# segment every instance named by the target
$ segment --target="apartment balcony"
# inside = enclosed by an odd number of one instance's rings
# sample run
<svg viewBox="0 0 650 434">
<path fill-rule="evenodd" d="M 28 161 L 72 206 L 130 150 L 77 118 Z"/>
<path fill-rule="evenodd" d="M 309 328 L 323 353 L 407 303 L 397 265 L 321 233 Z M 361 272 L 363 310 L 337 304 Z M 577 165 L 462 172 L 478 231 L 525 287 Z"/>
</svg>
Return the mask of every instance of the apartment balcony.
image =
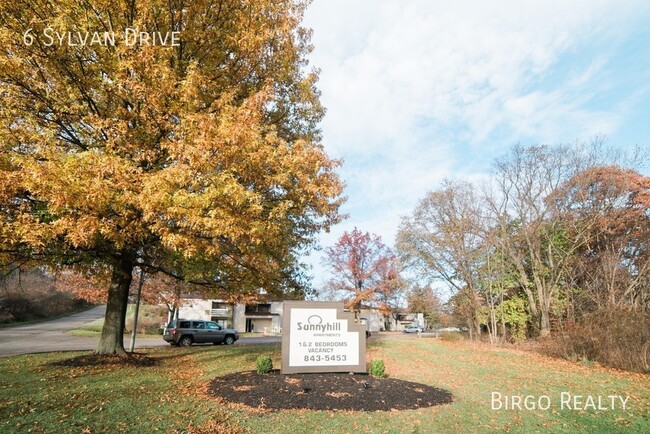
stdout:
<svg viewBox="0 0 650 434">
<path fill-rule="evenodd" d="M 211 317 L 228 318 L 232 317 L 232 313 L 231 309 L 227 308 L 218 308 L 214 309 L 211 309 L 211 314 L 210 312 Z"/>
</svg>

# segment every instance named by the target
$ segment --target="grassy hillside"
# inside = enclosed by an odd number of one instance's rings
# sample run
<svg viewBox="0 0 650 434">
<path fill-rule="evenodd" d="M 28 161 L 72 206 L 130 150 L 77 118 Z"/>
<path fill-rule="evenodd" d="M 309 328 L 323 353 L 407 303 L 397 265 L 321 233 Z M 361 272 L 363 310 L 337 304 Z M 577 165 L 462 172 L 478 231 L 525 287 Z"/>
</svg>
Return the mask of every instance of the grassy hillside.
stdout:
<svg viewBox="0 0 650 434">
<path fill-rule="evenodd" d="M 164 323 L 166 319 L 166 311 L 164 307 L 153 305 L 141 305 L 139 310 L 138 329 L 138 334 L 142 336 L 153 337 L 159 337 L 162 332 L 160 325 Z M 83 325 L 77 329 L 71 330 L 67 333 L 77 336 L 98 338 L 101 334 L 104 322 L 103 318 L 91 322 Z M 125 334 L 130 335 L 133 326 L 135 305 L 130 304 L 127 309 Z"/>
</svg>

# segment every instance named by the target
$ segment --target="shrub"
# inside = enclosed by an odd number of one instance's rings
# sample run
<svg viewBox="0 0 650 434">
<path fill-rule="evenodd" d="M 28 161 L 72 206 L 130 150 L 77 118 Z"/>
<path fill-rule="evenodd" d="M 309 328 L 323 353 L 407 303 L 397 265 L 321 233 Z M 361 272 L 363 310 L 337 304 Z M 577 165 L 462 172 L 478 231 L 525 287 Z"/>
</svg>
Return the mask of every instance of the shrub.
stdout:
<svg viewBox="0 0 650 434">
<path fill-rule="evenodd" d="M 0 305 L 0 324 L 9 323 L 15 320 L 14 316 L 11 312 Z"/>
<path fill-rule="evenodd" d="M 457 332 L 444 332 L 440 334 L 440 339 L 444 341 L 451 342 L 460 342 L 464 340 L 464 336 L 461 333 Z"/>
<path fill-rule="evenodd" d="M 369 371 L 371 376 L 377 378 L 382 378 L 386 376 L 385 371 L 385 365 L 383 360 L 371 360 L 370 367 Z"/>
<path fill-rule="evenodd" d="M 160 334 L 161 330 L 160 325 L 166 322 L 167 316 L 167 311 L 166 307 L 142 304 L 139 310 L 138 319 L 137 334 Z M 127 333 L 131 333 L 133 326 L 135 309 L 135 305 L 129 305 L 125 326 L 125 330 Z"/>
<path fill-rule="evenodd" d="M 568 325 L 562 330 L 541 341 L 541 352 L 552 356 L 561 357 L 574 361 L 595 361 L 603 365 L 626 370 L 650 373 L 650 314 L 646 313 L 623 310 L 603 310 L 585 315 L 580 323 Z"/>
<path fill-rule="evenodd" d="M 57 290 L 54 284 L 54 278 L 38 268 L 20 272 L 16 271 L 5 277 L 3 283 L 3 292 L 0 296 L 0 323 L 21 322 L 63 316 L 80 310 L 89 306 L 85 301 L 79 299 L 70 292 Z"/>
<path fill-rule="evenodd" d="M 273 365 L 271 357 L 267 355 L 261 355 L 257 358 L 256 363 L 256 369 L 258 374 L 266 374 L 272 371 L 273 369 Z"/>
</svg>

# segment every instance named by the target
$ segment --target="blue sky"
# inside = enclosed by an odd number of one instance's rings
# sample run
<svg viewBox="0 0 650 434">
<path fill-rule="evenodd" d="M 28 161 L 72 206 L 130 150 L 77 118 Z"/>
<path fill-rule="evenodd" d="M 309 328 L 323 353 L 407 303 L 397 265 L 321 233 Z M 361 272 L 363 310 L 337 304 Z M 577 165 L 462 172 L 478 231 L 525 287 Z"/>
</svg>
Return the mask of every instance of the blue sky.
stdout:
<svg viewBox="0 0 650 434">
<path fill-rule="evenodd" d="M 330 156 L 345 160 L 339 173 L 347 185 L 344 212 L 351 216 L 320 239 L 324 246 L 332 245 L 345 230 L 357 228 L 380 235 L 386 244 L 393 245 L 400 217 L 409 214 L 426 192 L 436 188 L 444 178 L 459 178 L 480 183 L 488 176 L 492 161 L 514 144 L 553 144 L 588 141 L 596 135 L 605 135 L 610 147 L 650 146 L 650 1 L 503 1 L 315 0 L 307 11 L 303 25 L 313 29 L 311 65 L 321 70 L 319 86 L 327 113 L 322 125 L 325 148 Z M 308 260 L 314 267 L 315 287 L 321 287 L 328 274 L 321 265 L 321 253 L 316 252 Z"/>
</svg>

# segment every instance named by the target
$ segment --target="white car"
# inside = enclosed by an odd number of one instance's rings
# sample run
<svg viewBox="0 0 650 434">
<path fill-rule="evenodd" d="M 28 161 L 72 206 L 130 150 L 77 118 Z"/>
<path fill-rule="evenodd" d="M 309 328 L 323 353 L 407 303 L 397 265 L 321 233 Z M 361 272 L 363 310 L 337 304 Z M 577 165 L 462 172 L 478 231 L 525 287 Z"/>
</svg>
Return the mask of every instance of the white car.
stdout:
<svg viewBox="0 0 650 434">
<path fill-rule="evenodd" d="M 402 331 L 405 333 L 416 333 L 424 331 L 421 328 L 417 326 L 408 326 Z"/>
</svg>

